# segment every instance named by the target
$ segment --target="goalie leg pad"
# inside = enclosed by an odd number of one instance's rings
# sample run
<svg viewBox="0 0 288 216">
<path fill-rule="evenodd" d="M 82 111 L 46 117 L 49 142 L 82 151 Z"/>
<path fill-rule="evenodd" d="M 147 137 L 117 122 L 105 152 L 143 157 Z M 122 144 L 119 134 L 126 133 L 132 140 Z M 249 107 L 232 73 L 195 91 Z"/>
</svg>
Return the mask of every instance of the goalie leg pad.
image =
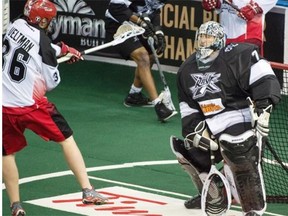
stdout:
<svg viewBox="0 0 288 216">
<path fill-rule="evenodd" d="M 251 211 L 262 213 L 266 210 L 265 192 L 263 178 L 260 163 L 260 157 L 259 157 L 261 149 L 257 145 L 257 139 L 253 132 L 254 131 L 248 131 L 238 136 L 233 136 L 226 134 L 222 134 L 219 139 L 221 148 L 221 152 L 224 159 L 227 164 L 231 170 L 242 207 L 243 211 L 247 213 Z"/>
<path fill-rule="evenodd" d="M 201 195 L 203 184 L 206 178 L 207 174 L 207 173 L 202 171 L 194 165 L 191 159 L 187 150 L 184 146 L 184 141 L 173 136 L 171 136 L 170 139 L 170 146 L 173 153 L 175 154 L 180 165 L 184 170 L 190 176 L 192 181 L 196 188 L 199 192 Z M 209 165 L 208 169 L 208 171 L 210 167 Z"/>
</svg>

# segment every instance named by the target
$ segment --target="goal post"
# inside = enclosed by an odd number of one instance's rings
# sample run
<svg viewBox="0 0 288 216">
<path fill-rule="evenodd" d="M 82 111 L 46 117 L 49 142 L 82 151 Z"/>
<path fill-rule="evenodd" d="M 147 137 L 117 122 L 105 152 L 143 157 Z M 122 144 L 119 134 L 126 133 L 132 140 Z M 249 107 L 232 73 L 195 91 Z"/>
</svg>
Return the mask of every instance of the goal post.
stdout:
<svg viewBox="0 0 288 216">
<path fill-rule="evenodd" d="M 288 68 L 288 24 L 287 26 L 288 20 L 288 9 L 286 9 L 285 12 L 285 17 L 284 34 L 284 62 Z M 286 95 L 288 95 L 288 69 L 284 69 L 283 72 L 283 88 L 282 93 Z"/>
</svg>

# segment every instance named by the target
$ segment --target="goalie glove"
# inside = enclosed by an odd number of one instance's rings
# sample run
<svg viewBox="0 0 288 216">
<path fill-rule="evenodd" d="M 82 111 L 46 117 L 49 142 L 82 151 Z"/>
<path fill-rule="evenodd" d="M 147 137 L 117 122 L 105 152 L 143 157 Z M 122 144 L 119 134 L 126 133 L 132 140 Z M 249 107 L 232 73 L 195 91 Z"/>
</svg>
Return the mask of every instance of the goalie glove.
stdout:
<svg viewBox="0 0 288 216">
<path fill-rule="evenodd" d="M 254 16 L 258 14 L 262 14 L 263 12 L 262 8 L 258 5 L 259 4 L 251 0 L 250 3 L 245 6 L 241 8 L 238 14 L 238 16 L 246 21 L 249 21 L 254 18 Z"/>
<path fill-rule="evenodd" d="M 203 8 L 207 11 L 210 11 L 214 9 L 219 9 L 221 7 L 221 3 L 220 0 L 202 0 L 202 4 Z"/>
<path fill-rule="evenodd" d="M 80 60 L 84 60 L 84 57 L 83 59 L 82 55 L 79 51 L 74 48 L 70 47 L 63 42 L 61 41 L 58 45 L 60 46 L 61 50 L 60 56 L 59 57 L 65 56 L 68 55 L 66 56 L 71 56 L 69 60 L 66 62 L 69 64 L 71 64 Z"/>
<path fill-rule="evenodd" d="M 260 133 L 262 137 L 267 137 L 269 133 L 269 123 L 270 113 L 272 109 L 272 105 L 269 105 L 266 109 L 265 108 L 261 114 L 260 114 L 256 123 L 256 127 L 255 129 Z"/>
<path fill-rule="evenodd" d="M 152 23 L 151 22 L 150 18 L 146 16 L 142 17 L 139 17 L 137 23 L 139 26 L 145 29 L 145 32 L 143 34 L 143 38 L 154 37 L 155 33 L 155 29 Z"/>
<path fill-rule="evenodd" d="M 269 133 L 269 124 L 270 114 L 272 111 L 272 106 L 273 108 L 271 101 L 268 99 L 263 99 L 265 100 L 256 101 L 255 105 L 255 109 L 254 112 L 256 112 L 258 117 L 256 122 L 256 126 L 255 129 L 260 133 L 262 137 L 267 137 Z"/>
<path fill-rule="evenodd" d="M 159 55 L 163 54 L 165 50 L 166 46 L 166 42 L 165 37 L 163 31 L 159 30 L 155 32 L 155 36 L 156 38 L 154 46 L 155 46 L 156 52 Z"/>
<path fill-rule="evenodd" d="M 272 103 L 270 99 L 267 99 L 259 100 L 255 102 L 255 106 L 250 98 L 248 98 L 249 102 L 250 111 L 251 117 L 251 121 L 252 127 L 255 127 L 256 131 L 263 137 L 267 137 L 269 133 L 269 124 L 270 114 L 272 111 L 272 107 L 273 107 Z"/>
</svg>

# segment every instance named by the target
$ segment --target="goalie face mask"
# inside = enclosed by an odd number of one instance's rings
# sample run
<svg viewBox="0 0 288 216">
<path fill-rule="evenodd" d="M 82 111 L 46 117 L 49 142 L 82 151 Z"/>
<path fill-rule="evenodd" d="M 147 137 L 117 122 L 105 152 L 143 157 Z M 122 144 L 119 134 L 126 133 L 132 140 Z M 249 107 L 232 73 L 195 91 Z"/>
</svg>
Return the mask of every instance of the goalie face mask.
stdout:
<svg viewBox="0 0 288 216">
<path fill-rule="evenodd" d="M 218 23 L 214 21 L 208 21 L 200 26 L 196 34 L 196 56 L 197 60 L 203 60 L 209 57 L 214 51 L 219 50 L 225 46 L 226 39 L 223 27 Z"/>
</svg>

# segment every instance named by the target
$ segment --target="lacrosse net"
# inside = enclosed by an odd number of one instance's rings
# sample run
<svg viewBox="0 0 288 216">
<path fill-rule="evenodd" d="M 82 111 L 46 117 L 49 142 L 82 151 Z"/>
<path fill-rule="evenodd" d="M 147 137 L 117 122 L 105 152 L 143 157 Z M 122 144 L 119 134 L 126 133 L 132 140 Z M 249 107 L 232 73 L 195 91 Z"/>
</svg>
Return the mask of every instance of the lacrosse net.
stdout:
<svg viewBox="0 0 288 216">
<path fill-rule="evenodd" d="M 264 152 L 264 156 L 262 164 L 263 173 L 266 191 L 267 198 L 267 202 L 280 203 L 288 203 L 288 117 L 287 113 L 288 109 L 288 70 L 283 70 L 283 81 L 281 93 L 282 98 L 279 104 L 274 109 L 270 118 L 270 124 L 269 141 L 266 145 Z"/>
</svg>

